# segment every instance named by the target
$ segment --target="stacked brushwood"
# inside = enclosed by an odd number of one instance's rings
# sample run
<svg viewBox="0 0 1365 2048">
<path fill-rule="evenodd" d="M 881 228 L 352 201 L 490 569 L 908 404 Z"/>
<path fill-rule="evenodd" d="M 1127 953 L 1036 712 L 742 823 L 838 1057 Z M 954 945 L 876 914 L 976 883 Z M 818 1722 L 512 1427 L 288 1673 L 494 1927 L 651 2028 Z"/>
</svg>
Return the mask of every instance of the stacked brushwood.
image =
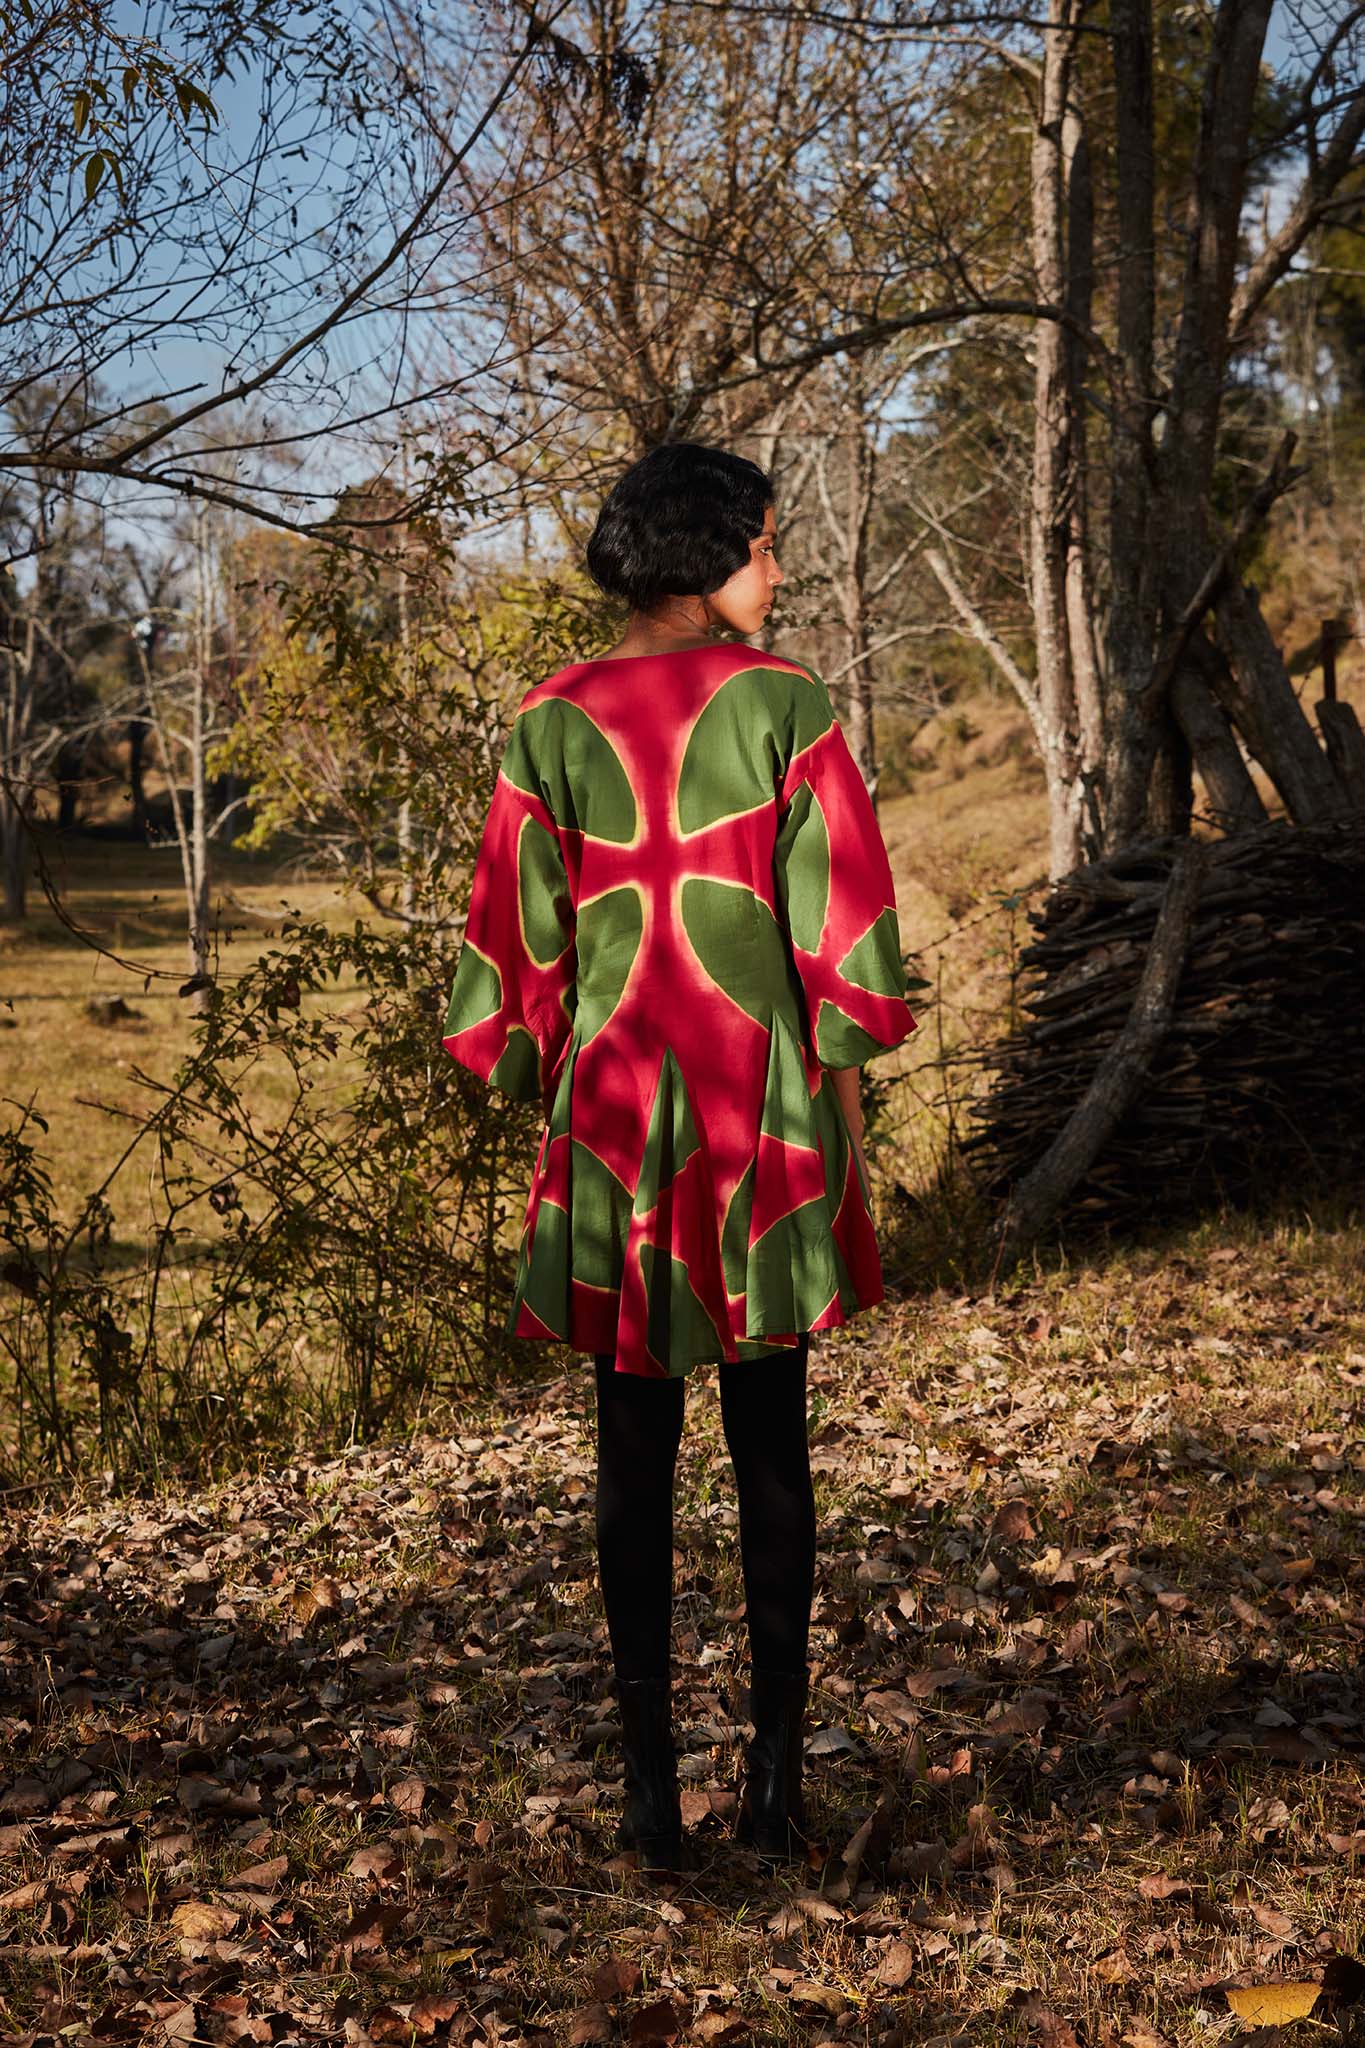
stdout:
<svg viewBox="0 0 1365 2048">
<path fill-rule="evenodd" d="M 1063 1220 L 1122 1223 L 1180 1213 L 1216 1200 L 1250 1201 L 1272 1192 L 1365 1185 L 1365 812 L 1314 827 L 1275 823 L 1200 847 L 1197 892 L 1170 1012 L 1139 1088 L 1066 1203 Z M 1130 1013 L 1183 842 L 1163 840 L 1067 876 L 1032 920 L 1038 937 L 1022 954 L 1024 1021 L 1007 1040 L 984 1054 L 995 1074 L 965 1144 L 987 1193 L 1007 1196 L 1037 1170 L 1092 1084 Z"/>
</svg>

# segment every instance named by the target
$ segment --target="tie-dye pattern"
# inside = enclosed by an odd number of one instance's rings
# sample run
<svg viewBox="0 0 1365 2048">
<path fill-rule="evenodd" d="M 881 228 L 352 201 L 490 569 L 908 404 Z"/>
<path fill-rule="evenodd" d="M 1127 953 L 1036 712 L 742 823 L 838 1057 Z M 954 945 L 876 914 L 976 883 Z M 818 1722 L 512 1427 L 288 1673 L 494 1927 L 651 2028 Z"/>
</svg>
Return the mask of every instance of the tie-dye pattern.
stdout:
<svg viewBox="0 0 1365 2048">
<path fill-rule="evenodd" d="M 547 1119 L 528 1200 L 507 1331 L 616 1355 L 617 1369 L 653 1377 L 686 1373 L 696 1362 L 750 1358 L 837 1323 L 882 1298 L 883 1281 L 866 1188 L 827 1069 L 859 1065 L 912 1031 L 890 867 L 870 800 L 819 677 L 800 664 L 732 642 L 673 654 L 574 664 L 528 692 L 513 724 L 484 830 L 442 1042 L 454 1058 L 515 1098 L 542 1101 Z"/>
</svg>

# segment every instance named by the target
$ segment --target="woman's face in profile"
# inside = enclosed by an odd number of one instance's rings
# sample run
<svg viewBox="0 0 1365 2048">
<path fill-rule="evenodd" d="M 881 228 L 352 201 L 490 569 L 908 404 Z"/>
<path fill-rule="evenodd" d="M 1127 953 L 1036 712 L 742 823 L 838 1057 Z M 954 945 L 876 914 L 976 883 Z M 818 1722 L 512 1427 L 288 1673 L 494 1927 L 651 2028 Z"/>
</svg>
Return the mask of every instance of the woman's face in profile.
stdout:
<svg viewBox="0 0 1365 2048">
<path fill-rule="evenodd" d="M 709 593 L 705 601 L 710 615 L 742 635 L 748 636 L 760 631 L 772 609 L 774 591 L 783 578 L 775 556 L 776 533 L 774 512 L 771 504 L 765 511 L 763 531 L 750 541 L 750 559 L 717 590 Z"/>
</svg>

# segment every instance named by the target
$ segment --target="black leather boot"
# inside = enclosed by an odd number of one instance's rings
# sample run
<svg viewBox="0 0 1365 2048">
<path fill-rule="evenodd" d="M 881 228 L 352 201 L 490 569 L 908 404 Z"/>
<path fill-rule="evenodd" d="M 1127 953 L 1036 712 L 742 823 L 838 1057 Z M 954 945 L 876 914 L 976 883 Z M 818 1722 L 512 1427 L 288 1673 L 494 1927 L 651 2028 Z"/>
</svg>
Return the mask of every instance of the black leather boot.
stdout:
<svg viewBox="0 0 1365 2048">
<path fill-rule="evenodd" d="M 736 1828 L 737 1837 L 767 1859 L 787 1859 L 805 1855 L 806 1821 L 802 1791 L 804 1718 L 808 1689 L 808 1670 L 785 1672 L 751 1668 L 750 1715 L 756 1730 L 747 1750 L 747 1773 L 740 1800 Z"/>
<path fill-rule="evenodd" d="M 682 1838 L 676 1755 L 672 1722 L 672 1680 L 615 1680 L 615 1686 L 621 1712 L 623 1753 L 625 1764 L 625 1804 L 616 1839 L 617 1848 L 636 1850 L 641 1871 L 679 1871 L 682 1866 Z"/>
</svg>

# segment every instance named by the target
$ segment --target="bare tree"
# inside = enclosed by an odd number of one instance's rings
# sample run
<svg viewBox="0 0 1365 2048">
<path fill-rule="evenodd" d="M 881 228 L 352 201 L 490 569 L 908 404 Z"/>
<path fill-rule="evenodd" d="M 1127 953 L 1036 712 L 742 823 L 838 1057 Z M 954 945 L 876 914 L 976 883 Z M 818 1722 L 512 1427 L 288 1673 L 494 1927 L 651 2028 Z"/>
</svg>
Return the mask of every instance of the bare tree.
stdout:
<svg viewBox="0 0 1365 2048">
<path fill-rule="evenodd" d="M 938 448 L 932 441 L 915 442 L 904 430 L 904 407 L 913 397 L 918 349 L 894 343 L 819 366 L 755 437 L 757 453 L 777 475 L 783 539 L 799 569 L 778 625 L 782 636 L 821 652 L 821 670 L 841 710 L 851 747 L 875 803 L 880 770 L 879 717 L 883 710 L 925 715 L 940 701 L 920 680 L 909 686 L 897 682 L 897 652 L 910 640 L 933 641 L 952 623 L 925 606 L 911 578 L 936 528 L 965 509 L 962 501 L 945 492 L 940 513 L 931 519 L 922 500 L 927 473 L 935 466 Z"/>
<path fill-rule="evenodd" d="M 231 612 L 235 601 L 230 574 L 233 515 L 200 500 L 188 508 L 185 520 L 188 560 L 178 573 L 176 601 L 143 614 L 131 628 L 140 671 L 139 696 L 163 776 L 186 902 L 189 985 L 197 1007 L 203 1007 L 211 980 L 210 886 L 212 844 L 227 839 L 246 800 L 244 794 L 216 804 L 210 776 L 211 757 L 230 733 L 234 707 L 229 684 L 235 633 Z"/>
<path fill-rule="evenodd" d="M 40 790 L 73 727 L 79 696 L 75 667 L 92 627 L 93 588 L 92 559 L 101 546 L 100 524 L 80 501 L 71 478 L 57 476 L 26 492 L 0 488 L 0 540 L 11 559 L 23 558 L 28 566 L 21 578 L 10 567 L 0 567 L 0 872 L 3 876 L 3 920 L 22 921 L 27 911 L 30 835 Z M 19 410 L 18 432 L 25 431 L 25 414 L 42 420 L 44 396 L 38 391 Z"/>
<path fill-rule="evenodd" d="M 937 96 L 925 64 L 874 81 L 848 62 L 840 36 L 803 9 L 717 11 L 688 3 L 644 9 L 628 0 L 573 0 L 529 88 L 498 114 L 495 151 L 470 156 L 461 195 L 483 249 L 481 287 L 451 300 L 461 347 L 491 361 L 485 331 L 504 339 L 499 365 L 485 380 L 485 410 L 514 417 L 524 431 L 509 462 L 523 490 L 554 512 L 565 534 L 578 535 L 583 487 L 595 488 L 604 464 L 701 431 L 733 442 L 766 433 L 813 364 L 827 358 L 830 327 L 877 313 L 897 264 L 882 243 L 872 264 L 849 224 L 885 212 L 884 169 L 896 153 L 896 135 L 927 119 Z M 791 370 L 769 375 L 763 357 L 797 338 L 819 337 L 815 352 L 796 352 Z"/>
<path fill-rule="evenodd" d="M 458 365 L 433 392 L 414 380 L 409 327 L 423 315 L 422 279 L 437 250 L 466 240 L 465 219 L 450 207 L 467 159 L 498 108 L 514 94 L 563 0 L 526 19 L 510 42 L 500 20 L 463 15 L 464 72 L 444 78 L 440 98 L 395 46 L 381 0 L 361 14 L 332 4 L 304 11 L 229 3 L 207 9 L 167 0 L 161 42 L 177 52 L 171 76 L 196 94 L 182 120 L 168 121 L 156 95 L 136 91 L 98 157 L 109 173 L 91 178 L 89 129 L 78 134 L 72 106 L 120 55 L 110 7 L 90 0 L 83 6 L 48 6 L 32 33 L 0 41 L 0 124 L 9 145 L 0 193 L 0 418 L 41 378 L 58 391 L 42 434 L 0 437 L 0 470 L 17 477 L 62 474 L 230 504 L 268 522 L 306 529 L 321 524 L 337 487 L 333 453 L 324 472 L 279 479 L 279 456 L 318 453 L 457 389 L 473 366 Z M 187 386 L 165 381 L 156 357 L 191 347 L 213 370 Z M 211 97 L 252 88 L 261 119 L 214 126 Z M 460 472 L 435 460 L 421 482 L 425 499 L 442 502 Z M 117 370 L 122 395 L 92 404 L 91 393 Z M 238 480 L 221 481 L 227 456 Z"/>
<path fill-rule="evenodd" d="M 1299 707 L 1239 560 L 1270 506 L 1296 479 L 1291 440 L 1267 451 L 1263 474 L 1221 525 L 1212 514 L 1233 367 L 1250 352 L 1274 290 L 1319 222 L 1363 213 L 1350 173 L 1361 165 L 1365 92 L 1345 58 L 1361 45 L 1365 10 L 1357 4 L 1331 24 L 1291 102 L 1267 113 L 1261 64 L 1270 0 L 1221 0 L 1197 63 L 1193 158 L 1180 188 L 1156 158 L 1153 24 L 1150 0 L 1116 0 L 1107 30 L 1108 76 L 1097 76 L 1090 0 L 1049 0 L 1037 48 L 976 32 L 1017 83 L 1033 128 L 1027 199 L 1034 290 L 1045 311 L 1032 324 L 1031 450 L 1024 558 L 1035 656 L 1031 675 L 988 620 L 961 569 L 942 548 L 927 557 L 960 617 L 1026 705 L 1047 777 L 1052 875 L 1066 874 L 1086 853 L 1121 847 L 1151 830 L 1188 830 L 1196 765 L 1216 818 L 1240 827 L 1266 815 L 1245 756 L 1258 760 L 1296 820 L 1335 816 L 1347 795 Z M 1253 179 L 1297 148 L 1309 166 L 1278 228 L 1255 238 L 1243 222 Z M 1177 262 L 1166 262 L 1155 225 L 1159 193 L 1173 209 Z M 1096 154 L 1110 165 L 1110 191 L 1096 190 Z M 1097 503 L 1096 480 L 1108 471 L 1108 506 Z M 1106 247 L 1097 253 L 1101 197 Z"/>
</svg>

